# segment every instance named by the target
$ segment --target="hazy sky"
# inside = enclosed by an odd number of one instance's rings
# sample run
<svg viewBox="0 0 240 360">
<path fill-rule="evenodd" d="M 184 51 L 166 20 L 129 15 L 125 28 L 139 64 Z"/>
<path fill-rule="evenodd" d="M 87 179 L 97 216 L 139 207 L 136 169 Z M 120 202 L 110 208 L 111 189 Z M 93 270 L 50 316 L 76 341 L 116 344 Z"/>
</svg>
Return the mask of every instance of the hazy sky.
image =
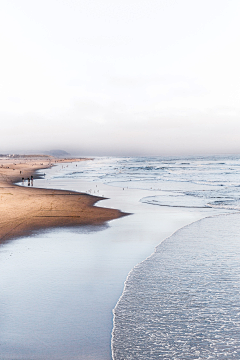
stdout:
<svg viewBox="0 0 240 360">
<path fill-rule="evenodd" d="M 0 153 L 14 149 L 24 151 L 29 150 L 63 149 L 91 155 L 100 154 L 146 155 L 240 152 L 240 0 L 31 0 L 2 0 L 0 15 L 0 44 L 1 48 L 0 65 L 0 102 L 1 132 Z"/>
</svg>

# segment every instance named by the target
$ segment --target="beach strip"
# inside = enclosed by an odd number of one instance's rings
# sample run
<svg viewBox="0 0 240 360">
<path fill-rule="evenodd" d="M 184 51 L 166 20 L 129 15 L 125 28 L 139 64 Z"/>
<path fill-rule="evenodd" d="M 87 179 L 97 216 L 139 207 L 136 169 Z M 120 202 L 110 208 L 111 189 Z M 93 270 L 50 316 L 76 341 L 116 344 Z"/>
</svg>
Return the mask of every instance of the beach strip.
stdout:
<svg viewBox="0 0 240 360">
<path fill-rule="evenodd" d="M 32 156 L 6 157 L 0 157 L 0 243 L 13 238 L 32 234 L 37 230 L 59 227 L 68 227 L 84 225 L 98 225 L 125 215 L 121 211 L 114 209 L 109 209 L 93 206 L 96 202 L 105 198 L 72 191 L 68 191 L 47 189 L 41 189 L 32 187 L 32 181 L 39 176 L 36 172 L 37 170 L 49 168 L 56 164 L 67 162 L 90 160 L 91 159 L 73 158 L 58 159 L 51 156 Z M 14 184 L 18 182 L 21 182 L 23 178 L 30 186 L 20 186 Z"/>
</svg>

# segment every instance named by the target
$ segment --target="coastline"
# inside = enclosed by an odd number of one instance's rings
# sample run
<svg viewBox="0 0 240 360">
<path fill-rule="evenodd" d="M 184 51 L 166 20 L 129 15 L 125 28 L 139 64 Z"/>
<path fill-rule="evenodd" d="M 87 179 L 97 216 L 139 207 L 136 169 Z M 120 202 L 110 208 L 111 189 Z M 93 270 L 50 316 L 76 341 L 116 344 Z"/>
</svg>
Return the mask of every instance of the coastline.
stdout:
<svg viewBox="0 0 240 360">
<path fill-rule="evenodd" d="M 99 225 L 111 220 L 124 216 L 125 214 L 118 210 L 98 207 L 93 206 L 95 203 L 105 198 L 72 191 L 44 189 L 30 187 L 19 186 L 15 183 L 22 181 L 22 178 L 27 179 L 33 177 L 33 179 L 39 178 L 35 171 L 49 168 L 58 163 L 63 163 L 90 160 L 81 158 L 62 159 L 46 156 L 25 156 L 13 158 L 0 158 L 0 214 L 1 218 L 0 231 L 0 243 L 13 238 L 29 235 L 37 230 L 58 227 L 64 227 L 84 225 Z"/>
<path fill-rule="evenodd" d="M 81 162 L 76 169 L 75 163 L 64 166 L 60 165 L 39 172 L 46 173 L 43 180 L 38 172 L 34 185 L 37 189 L 57 191 L 62 193 L 61 188 L 67 193 L 85 192 L 100 193 L 105 202 L 96 204 L 107 208 L 120 209 L 125 213 L 132 213 L 131 217 L 125 216 L 119 221 L 113 221 L 110 226 L 80 227 L 75 229 L 59 228 L 48 231 L 40 231 L 35 235 L 9 241 L 1 249 L 1 286 L 4 290 L 1 295 L 2 311 L 5 320 L 1 332 L 3 345 L 1 351 L 5 359 L 47 359 L 87 359 L 112 360 L 111 337 L 113 326 L 112 312 L 122 293 L 124 282 L 128 276 L 129 271 L 149 257 L 154 248 L 179 229 L 219 210 L 209 208 L 197 209 L 154 206 L 138 200 L 154 194 L 152 190 L 126 188 L 105 184 L 95 178 L 93 183 L 89 174 L 92 170 L 104 172 L 101 162 L 99 167 L 97 159 L 94 164 Z M 26 190 L 34 188 L 24 186 Z"/>
</svg>

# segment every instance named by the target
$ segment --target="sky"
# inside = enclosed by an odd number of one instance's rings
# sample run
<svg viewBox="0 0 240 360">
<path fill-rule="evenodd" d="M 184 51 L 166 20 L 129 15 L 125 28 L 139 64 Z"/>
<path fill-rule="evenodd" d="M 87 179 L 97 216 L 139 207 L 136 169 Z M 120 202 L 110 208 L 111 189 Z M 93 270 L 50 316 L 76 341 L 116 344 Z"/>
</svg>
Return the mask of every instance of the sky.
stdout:
<svg viewBox="0 0 240 360">
<path fill-rule="evenodd" d="M 0 153 L 11 152 L 43 151 L 53 149 L 63 149 L 73 154 L 86 155 L 177 155 L 229 153 L 240 153 L 240 0 L 65 0 L 2 0 L 0 16 L 0 132 L 1 136 Z"/>
</svg>

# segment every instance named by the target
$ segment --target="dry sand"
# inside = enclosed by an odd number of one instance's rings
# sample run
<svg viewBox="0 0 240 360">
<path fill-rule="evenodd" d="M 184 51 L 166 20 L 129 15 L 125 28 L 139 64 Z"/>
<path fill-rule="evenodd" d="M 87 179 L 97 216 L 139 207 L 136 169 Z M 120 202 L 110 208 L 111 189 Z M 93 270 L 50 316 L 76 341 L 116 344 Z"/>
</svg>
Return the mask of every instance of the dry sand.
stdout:
<svg viewBox="0 0 240 360">
<path fill-rule="evenodd" d="M 32 177 L 36 179 L 36 170 L 49 168 L 57 163 L 76 161 L 82 161 L 87 159 L 57 159 L 53 157 L 45 156 L 23 156 L 25 157 L 10 158 L 0 157 L 0 243 L 15 237 L 29 235 L 37 230 L 55 227 L 59 227 L 102 224 L 105 222 L 126 215 L 118 210 L 102 208 L 93 206 L 95 203 L 103 198 L 81 193 L 70 191 L 44 189 L 40 189 L 29 186 L 25 187 L 14 185 L 14 183 L 22 181 L 23 176 L 25 180 Z"/>
</svg>

